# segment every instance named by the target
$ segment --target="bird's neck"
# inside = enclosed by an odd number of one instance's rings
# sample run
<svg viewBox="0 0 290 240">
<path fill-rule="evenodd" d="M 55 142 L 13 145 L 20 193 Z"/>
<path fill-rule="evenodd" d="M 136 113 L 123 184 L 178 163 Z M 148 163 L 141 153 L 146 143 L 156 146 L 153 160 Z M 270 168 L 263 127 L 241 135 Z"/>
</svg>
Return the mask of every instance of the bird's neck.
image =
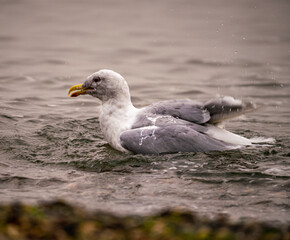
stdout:
<svg viewBox="0 0 290 240">
<path fill-rule="evenodd" d="M 102 102 L 102 108 L 105 109 L 110 109 L 116 111 L 120 110 L 124 112 L 126 112 L 130 111 L 135 108 L 132 103 L 131 100 L 130 96 L 125 95 L 121 96 L 117 96 L 115 97 Z"/>
</svg>

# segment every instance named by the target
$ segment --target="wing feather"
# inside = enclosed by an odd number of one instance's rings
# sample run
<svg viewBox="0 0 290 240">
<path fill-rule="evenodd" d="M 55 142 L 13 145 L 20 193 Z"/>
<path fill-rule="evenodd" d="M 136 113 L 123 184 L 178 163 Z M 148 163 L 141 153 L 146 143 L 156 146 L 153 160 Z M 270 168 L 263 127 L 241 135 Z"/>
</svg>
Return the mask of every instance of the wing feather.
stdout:
<svg viewBox="0 0 290 240">
<path fill-rule="evenodd" d="M 212 138 L 193 129 L 188 126 L 180 125 L 169 125 L 167 126 L 159 127 L 153 126 L 134 129 L 129 130 L 122 133 L 120 137 L 121 145 L 125 148 L 134 153 L 147 154 L 162 154 L 166 153 L 189 152 L 196 152 L 219 151 L 231 149 L 233 148 L 233 145 L 225 143 L 221 141 Z"/>
<path fill-rule="evenodd" d="M 187 99 L 182 99 L 184 100 L 174 100 L 162 101 L 144 108 L 144 112 L 154 114 L 166 115 L 170 115 L 176 118 L 184 119 L 184 120 L 200 124 L 207 122 L 210 118 L 210 113 L 205 109 L 204 109 L 202 104 L 196 101 L 191 100 Z"/>
<path fill-rule="evenodd" d="M 251 112 L 258 109 L 256 105 L 254 103 L 250 102 L 246 102 L 246 103 L 228 96 L 227 96 L 219 98 L 213 99 L 204 104 L 204 109 L 206 109 L 210 114 L 210 119 L 208 123 L 215 124 L 219 123 L 226 120 L 237 117 L 246 113 Z"/>
</svg>

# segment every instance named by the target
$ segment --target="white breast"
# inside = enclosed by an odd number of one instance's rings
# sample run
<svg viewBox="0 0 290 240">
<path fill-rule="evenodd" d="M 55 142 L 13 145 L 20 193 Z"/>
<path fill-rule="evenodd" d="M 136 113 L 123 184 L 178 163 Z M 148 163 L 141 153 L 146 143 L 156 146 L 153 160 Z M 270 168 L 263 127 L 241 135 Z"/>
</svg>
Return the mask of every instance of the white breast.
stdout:
<svg viewBox="0 0 290 240">
<path fill-rule="evenodd" d="M 115 104 L 111 104 L 107 103 L 102 105 L 100 116 L 100 123 L 101 129 L 107 142 L 114 148 L 120 151 L 125 152 L 129 152 L 121 146 L 120 141 L 120 134 L 125 131 L 130 129 L 134 122 L 138 111 L 133 105 Z"/>
</svg>

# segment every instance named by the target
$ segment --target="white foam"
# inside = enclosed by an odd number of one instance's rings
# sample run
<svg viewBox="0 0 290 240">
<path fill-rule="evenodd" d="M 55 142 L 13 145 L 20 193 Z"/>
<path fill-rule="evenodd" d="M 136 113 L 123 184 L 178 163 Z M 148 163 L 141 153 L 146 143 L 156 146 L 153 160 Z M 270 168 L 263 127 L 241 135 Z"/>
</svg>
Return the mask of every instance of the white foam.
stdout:
<svg viewBox="0 0 290 240">
<path fill-rule="evenodd" d="M 270 138 L 258 137 L 254 137 L 249 139 L 253 144 L 262 143 L 274 144 L 276 141 L 274 138 Z"/>
<path fill-rule="evenodd" d="M 231 105 L 241 105 L 242 103 L 242 101 L 238 99 L 234 99 L 233 97 L 229 96 L 225 96 L 221 99 Z"/>
</svg>

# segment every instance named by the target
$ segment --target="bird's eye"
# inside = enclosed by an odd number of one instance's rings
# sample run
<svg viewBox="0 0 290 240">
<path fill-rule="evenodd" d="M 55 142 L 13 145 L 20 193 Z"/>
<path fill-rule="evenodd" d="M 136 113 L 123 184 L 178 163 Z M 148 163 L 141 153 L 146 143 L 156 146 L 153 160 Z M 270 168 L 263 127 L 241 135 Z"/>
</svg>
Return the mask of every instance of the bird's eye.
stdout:
<svg viewBox="0 0 290 240">
<path fill-rule="evenodd" d="M 101 82 L 101 78 L 100 77 L 96 77 L 95 76 L 94 81 L 97 83 Z"/>
</svg>

